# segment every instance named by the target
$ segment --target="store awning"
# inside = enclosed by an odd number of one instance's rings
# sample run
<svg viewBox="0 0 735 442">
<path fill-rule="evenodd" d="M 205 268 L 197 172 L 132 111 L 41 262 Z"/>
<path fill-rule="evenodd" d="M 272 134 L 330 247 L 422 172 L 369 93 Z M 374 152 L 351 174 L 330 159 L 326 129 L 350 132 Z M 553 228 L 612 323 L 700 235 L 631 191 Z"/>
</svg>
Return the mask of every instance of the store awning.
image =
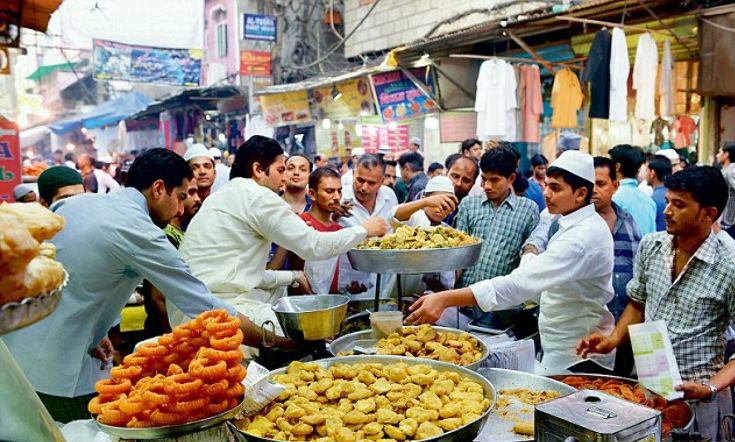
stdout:
<svg viewBox="0 0 735 442">
<path fill-rule="evenodd" d="M 70 71 L 76 68 L 80 63 L 69 63 L 65 63 L 49 65 L 39 66 L 33 73 L 26 77 L 27 80 L 40 81 L 40 79 L 56 71 Z"/>
<path fill-rule="evenodd" d="M 74 118 L 56 123 L 48 126 L 55 134 L 63 134 L 79 128 L 93 129 L 116 123 L 146 108 L 152 101 L 139 92 L 132 92 L 123 96 L 106 102 L 99 105 L 87 113 Z"/>
<path fill-rule="evenodd" d="M 136 120 L 147 117 L 156 117 L 165 110 L 184 107 L 194 104 L 202 110 L 212 110 L 217 109 L 216 103 L 221 99 L 239 95 L 243 95 L 247 96 L 248 92 L 247 88 L 233 85 L 225 86 L 212 86 L 204 88 L 190 88 L 174 94 L 165 97 L 151 103 L 147 106 L 133 114 L 129 114 L 128 118 Z"/>
<path fill-rule="evenodd" d="M 21 13 L 20 26 L 42 32 L 46 32 L 51 15 L 60 5 L 63 0 L 22 0 L 19 2 L 9 2 L 6 11 L 13 15 L 17 16 L 18 11 L 14 10 L 18 6 Z"/>
<path fill-rule="evenodd" d="M 37 143 L 43 139 L 49 136 L 50 132 L 49 128 L 45 125 L 41 125 L 32 128 L 21 130 L 19 135 L 21 148 L 24 148 L 33 145 Z"/>
<path fill-rule="evenodd" d="M 324 75 L 326 76 L 313 77 L 299 82 L 269 86 L 254 91 L 254 95 L 276 94 L 296 91 L 307 90 L 331 85 L 352 79 L 366 76 L 370 74 L 395 70 L 395 67 L 386 67 L 379 65 L 369 67 L 362 67 L 356 70 L 350 72 L 338 74 L 332 76 Z"/>
</svg>

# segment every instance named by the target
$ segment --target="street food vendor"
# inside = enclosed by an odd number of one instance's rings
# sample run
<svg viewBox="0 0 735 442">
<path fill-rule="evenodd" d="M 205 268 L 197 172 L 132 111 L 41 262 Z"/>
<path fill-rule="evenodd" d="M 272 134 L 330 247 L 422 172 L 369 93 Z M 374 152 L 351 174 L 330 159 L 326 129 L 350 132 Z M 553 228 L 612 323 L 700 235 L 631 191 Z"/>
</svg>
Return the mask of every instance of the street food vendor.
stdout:
<svg viewBox="0 0 735 442">
<path fill-rule="evenodd" d="M 561 215 L 559 231 L 552 237 L 546 250 L 508 275 L 477 282 L 466 288 L 442 292 L 422 297 L 409 308 L 413 312 L 406 320 L 414 324 L 434 323 L 447 307 L 477 305 L 485 311 L 510 308 L 528 300 L 540 303 L 539 330 L 544 354 L 541 363 L 542 371 L 561 372 L 581 361 L 574 350 L 578 340 L 593 330 L 608 334 L 614 329 L 614 319 L 606 305 L 613 297 L 611 278 L 613 267 L 613 242 L 607 224 L 596 212 L 591 202 L 595 177 L 593 160 L 590 155 L 576 151 L 569 151 L 562 154 L 548 169 L 545 199 L 550 213 Z M 598 364 L 611 370 L 614 364 L 614 353 L 591 358 Z"/>
<path fill-rule="evenodd" d="M 279 327 L 271 305 L 283 291 L 275 290 L 289 286 L 301 286 L 309 293 L 309 286 L 303 272 L 265 270 L 271 243 L 275 243 L 307 260 L 321 260 L 345 253 L 367 237 L 383 235 L 387 229 L 387 221 L 374 217 L 367 219 L 361 224 L 335 232 L 319 232 L 309 227 L 276 192 L 283 182 L 285 168 L 284 153 L 277 141 L 263 136 L 253 136 L 238 149 L 229 182 L 208 197 L 190 224 L 180 248 L 182 256 L 190 265 L 193 274 L 202 280 L 215 295 L 259 324 L 271 319 Z M 169 317 L 173 326 L 186 320 L 179 312 L 169 311 Z"/>
<path fill-rule="evenodd" d="M 721 173 L 712 166 L 686 168 L 665 179 L 667 205 L 664 211 L 666 219 L 666 231 L 645 235 L 641 241 L 634 265 L 634 277 L 626 286 L 630 300 L 613 332 L 595 332 L 579 342 L 578 351 L 583 356 L 610 352 L 628 339 L 628 326 L 646 321 L 665 321 L 683 382 L 677 389 L 684 392 L 684 399 L 698 400 L 694 406 L 698 432 L 715 441 L 723 438 L 717 434 L 722 416 L 732 412 L 732 401 L 729 387 L 735 382 L 735 359 L 725 363 L 725 336 L 728 326 L 735 318 L 735 247 L 727 235 L 717 235 L 711 228 L 723 211 L 728 199 L 727 185 Z"/>
</svg>

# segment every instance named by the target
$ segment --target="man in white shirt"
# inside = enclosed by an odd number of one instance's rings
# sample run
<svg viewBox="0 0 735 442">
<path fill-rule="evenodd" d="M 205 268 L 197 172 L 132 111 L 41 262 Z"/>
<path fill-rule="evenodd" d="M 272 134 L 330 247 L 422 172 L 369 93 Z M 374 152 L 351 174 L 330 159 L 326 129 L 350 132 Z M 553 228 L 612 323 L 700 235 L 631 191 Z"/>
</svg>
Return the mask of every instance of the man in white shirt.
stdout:
<svg viewBox="0 0 735 442">
<path fill-rule="evenodd" d="M 302 272 L 265 270 L 271 243 L 275 243 L 295 253 L 304 260 L 321 260 L 342 254 L 370 236 L 382 236 L 388 229 L 386 221 L 373 217 L 337 232 L 321 233 L 311 228 L 275 193 L 282 183 L 285 166 L 283 150 L 275 140 L 261 136 L 253 136 L 238 149 L 232 169 L 232 179 L 217 192 L 209 196 L 188 228 L 180 249 L 181 256 L 190 264 L 193 273 L 207 285 L 211 292 L 259 324 L 271 319 L 279 329 L 278 322 L 271 309 L 271 303 L 278 299 L 277 289 L 289 286 L 303 286 L 308 291 L 308 282 Z M 170 313 L 172 324 L 180 323 L 184 318 Z"/>
<path fill-rule="evenodd" d="M 217 176 L 217 172 L 215 168 L 215 161 L 211 152 L 203 144 L 197 143 L 187 149 L 184 155 L 184 160 L 186 160 L 194 175 L 197 184 L 199 197 L 202 202 L 210 195 L 213 189 L 213 185 Z"/>
<path fill-rule="evenodd" d="M 213 147 L 209 149 L 209 151 L 214 159 L 216 176 L 214 183 L 211 191 L 214 192 L 221 188 L 225 183 L 229 181 L 230 169 L 228 166 L 222 163 L 222 153 L 219 148 Z"/>
<path fill-rule="evenodd" d="M 354 171 L 360 158 L 366 153 L 365 149 L 359 147 L 352 149 L 351 154 L 351 160 L 352 168 L 343 174 L 341 178 L 342 182 L 343 189 L 347 189 L 351 187 L 353 181 Z"/>
<path fill-rule="evenodd" d="M 613 243 L 607 224 L 595 211 L 594 206 L 590 203 L 594 187 L 595 173 L 592 156 L 576 151 L 566 151 L 547 170 L 547 186 L 545 197 L 549 213 L 561 215 L 559 231 L 551 238 L 546 251 L 525 262 L 510 274 L 475 283 L 466 288 L 429 295 L 418 300 L 410 309 L 413 313 L 407 318 L 407 322 L 418 324 L 435 322 L 447 307 L 479 305 L 484 311 L 508 308 L 528 300 L 540 302 L 539 331 L 544 352 L 540 371 L 563 372 L 581 361 L 575 351 L 577 341 L 588 334 L 587 330 L 605 330 L 608 335 L 614 327 L 614 318 L 605 305 L 613 298 L 611 278 L 614 264 Z M 591 357 L 596 363 L 610 370 L 614 367 L 614 355 L 609 354 L 604 357 Z"/>
</svg>

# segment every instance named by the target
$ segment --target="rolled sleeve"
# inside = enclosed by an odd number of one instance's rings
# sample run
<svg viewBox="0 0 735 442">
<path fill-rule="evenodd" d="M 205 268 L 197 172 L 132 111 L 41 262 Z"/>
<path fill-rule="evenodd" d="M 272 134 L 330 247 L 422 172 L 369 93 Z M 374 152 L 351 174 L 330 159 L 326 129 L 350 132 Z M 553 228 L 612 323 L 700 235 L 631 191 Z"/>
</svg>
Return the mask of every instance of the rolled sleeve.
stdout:
<svg viewBox="0 0 735 442">
<path fill-rule="evenodd" d="M 262 281 L 256 288 L 269 290 L 275 288 L 288 286 L 294 282 L 295 278 L 294 272 L 290 271 L 280 271 L 266 270 L 263 275 Z"/>
</svg>

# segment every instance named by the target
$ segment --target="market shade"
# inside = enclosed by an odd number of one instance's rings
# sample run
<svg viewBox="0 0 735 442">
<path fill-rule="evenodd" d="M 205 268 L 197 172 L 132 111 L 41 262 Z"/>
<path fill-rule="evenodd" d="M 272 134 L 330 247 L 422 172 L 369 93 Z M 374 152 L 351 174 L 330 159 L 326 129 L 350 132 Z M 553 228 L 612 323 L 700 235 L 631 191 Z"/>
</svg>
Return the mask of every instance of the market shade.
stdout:
<svg viewBox="0 0 735 442">
<path fill-rule="evenodd" d="M 79 128 L 93 129 L 116 123 L 146 108 L 152 101 L 139 92 L 131 92 L 123 96 L 106 102 L 99 105 L 87 113 L 74 118 L 56 123 L 48 126 L 55 134 L 63 134 Z"/>
<path fill-rule="evenodd" d="M 46 31 L 51 14 L 60 6 L 63 0 L 21 0 L 21 3 L 10 2 L 9 8 L 12 12 L 17 13 L 15 9 L 16 5 L 22 3 L 21 27 L 24 27 L 42 32 Z"/>
<path fill-rule="evenodd" d="M 58 70 L 69 71 L 74 69 L 81 63 L 75 63 L 71 62 L 69 63 L 65 63 L 39 66 L 33 73 L 25 78 L 29 80 L 38 81 L 42 78 Z"/>
</svg>

